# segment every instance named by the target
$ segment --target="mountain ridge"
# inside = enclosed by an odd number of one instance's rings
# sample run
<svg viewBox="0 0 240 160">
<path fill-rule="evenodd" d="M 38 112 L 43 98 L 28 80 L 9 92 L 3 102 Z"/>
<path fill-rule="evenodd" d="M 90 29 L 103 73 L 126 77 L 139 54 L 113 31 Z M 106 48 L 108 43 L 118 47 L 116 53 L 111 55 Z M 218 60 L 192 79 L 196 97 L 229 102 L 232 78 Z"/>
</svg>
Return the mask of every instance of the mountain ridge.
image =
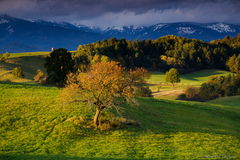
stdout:
<svg viewBox="0 0 240 160">
<path fill-rule="evenodd" d="M 159 23 L 149 26 L 137 26 L 132 25 L 126 26 L 115 26 L 104 28 L 92 26 L 87 26 L 77 23 L 61 22 L 57 22 L 41 20 L 27 20 L 15 18 L 5 14 L 0 16 L 0 53 L 9 52 L 16 52 L 18 48 L 23 52 L 35 51 L 38 47 L 38 51 L 49 50 L 52 48 L 66 48 L 69 50 L 76 50 L 79 45 L 91 43 L 112 37 L 116 37 L 118 39 L 124 38 L 128 40 L 133 40 L 137 39 L 139 40 L 156 39 L 163 36 L 172 35 L 201 40 L 208 42 L 213 40 L 222 39 L 226 36 L 235 37 L 240 31 L 240 24 L 232 24 L 221 22 L 204 23 L 192 22 Z M 12 49 L 11 44 L 14 44 L 14 50 Z M 24 48 L 19 44 L 23 44 Z"/>
</svg>

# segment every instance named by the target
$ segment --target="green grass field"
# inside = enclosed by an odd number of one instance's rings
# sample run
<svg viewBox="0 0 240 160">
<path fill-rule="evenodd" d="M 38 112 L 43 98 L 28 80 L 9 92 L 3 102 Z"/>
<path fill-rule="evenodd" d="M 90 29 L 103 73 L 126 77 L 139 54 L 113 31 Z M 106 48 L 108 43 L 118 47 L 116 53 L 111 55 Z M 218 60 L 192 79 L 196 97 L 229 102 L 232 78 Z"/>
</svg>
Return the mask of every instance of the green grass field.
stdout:
<svg viewBox="0 0 240 160">
<path fill-rule="evenodd" d="M 184 74 L 180 75 L 181 81 L 179 84 L 192 85 L 200 85 L 205 82 L 208 78 L 209 76 L 214 75 L 223 75 L 225 76 L 229 74 L 235 74 L 227 71 L 218 70 L 216 69 L 212 69 L 210 70 L 206 70 L 198 71 L 186 74 Z M 161 83 L 165 83 L 165 73 L 161 72 L 152 72 L 151 78 L 147 81 L 150 83 L 158 84 Z"/>
<path fill-rule="evenodd" d="M 27 52 L 25 53 L 11 53 L 9 58 L 20 57 L 34 56 L 38 56 L 47 55 L 51 53 L 49 52 Z"/>
<path fill-rule="evenodd" d="M 176 83 L 174 87 L 178 90 L 184 90 L 189 86 L 193 86 L 197 87 L 201 86 L 202 83 L 206 82 L 210 75 L 216 75 L 220 76 L 221 75 L 226 76 L 229 74 L 236 74 L 226 71 L 214 69 L 209 69 L 211 70 L 203 70 L 185 74 L 180 75 L 181 81 L 180 83 Z M 149 85 L 149 87 L 152 91 L 153 92 L 157 92 L 157 88 L 156 85 L 159 84 L 164 85 L 164 89 L 160 89 L 160 91 L 166 91 L 173 90 L 172 84 L 165 84 L 165 73 L 161 72 L 151 72 L 151 78 L 147 80 L 148 83 L 153 85 Z M 172 96 L 166 95 L 162 96 L 155 96 L 155 98 L 168 99 L 176 99 L 177 97 L 177 95 Z"/>
<path fill-rule="evenodd" d="M 41 53 L 35 53 L 34 52 L 35 56 L 27 56 L 27 53 L 11 54 L 11 57 L 13 58 L 10 58 L 4 61 L 0 61 L 0 81 L 7 80 L 7 79 L 13 82 L 31 83 L 35 83 L 33 81 L 34 76 L 35 76 L 38 69 L 40 69 L 45 72 L 46 69 L 45 68 L 43 65 L 45 61 L 45 58 L 49 52 L 45 52 Z M 23 79 L 13 77 L 12 72 L 12 70 L 16 67 L 21 67 L 23 72 L 25 76 L 25 78 Z M 16 57 L 12 57 L 13 54 Z"/>
<path fill-rule="evenodd" d="M 137 99 L 139 105 L 134 106 L 124 105 L 121 116 L 114 111 L 110 110 L 108 111 L 120 117 L 126 121 L 134 122 L 134 125 L 123 125 L 119 128 L 108 131 L 101 131 L 87 126 L 78 121 L 82 117 L 86 119 L 92 119 L 94 112 L 93 108 L 89 108 L 84 104 L 76 103 L 78 104 L 65 105 L 58 101 L 59 89 L 48 87 L 5 84 L 0 84 L 0 137 L 1 141 L 0 146 L 0 159 L 89 159 L 87 158 L 111 159 L 199 159 L 207 157 L 221 157 L 240 158 L 240 108 L 236 106 L 232 106 L 207 103 L 190 102 L 170 100 L 162 100 L 151 98 L 141 98 Z"/>
<path fill-rule="evenodd" d="M 224 105 L 229 106 L 238 106 L 240 109 L 240 96 L 232 96 L 230 97 L 223 97 L 209 101 L 209 103 Z"/>
<path fill-rule="evenodd" d="M 147 98 L 137 98 L 138 105 L 131 106 L 126 104 L 122 106 L 123 109 L 120 115 L 114 110 L 105 110 L 101 116 L 102 129 L 95 129 L 90 123 L 94 115 L 94 108 L 88 107 L 86 103 L 79 103 L 66 105 L 62 103 L 59 97 L 60 88 L 39 86 L 37 83 L 33 82 L 33 78 L 36 73 L 37 69 L 46 70 L 43 65 L 46 54 L 40 55 L 30 56 L 26 55 L 13 57 L 0 63 L 0 159 L 20 159 L 87 159 L 108 159 L 112 160 L 123 159 L 232 159 L 240 159 L 240 96 L 221 98 L 203 103 L 172 100 L 172 96 L 166 95 L 165 99 Z M 181 75 L 182 82 L 177 87 L 177 89 L 183 89 L 189 85 L 198 86 L 205 81 L 211 75 L 226 75 L 231 72 L 216 70 L 205 70 L 189 74 Z M 26 76 L 24 79 L 17 79 L 12 77 L 11 70 L 18 66 L 22 67 L 23 71 Z M 151 78 L 148 82 L 153 83 L 164 82 L 165 74 L 154 72 Z M 167 86 L 162 90 L 172 90 L 171 86 Z M 115 128 L 108 128 L 112 124 L 117 124 Z M 1 81 L 7 78 L 13 82 Z M 131 122 L 133 125 L 125 125 L 126 122 Z M 153 84 L 150 88 L 155 89 Z"/>
</svg>

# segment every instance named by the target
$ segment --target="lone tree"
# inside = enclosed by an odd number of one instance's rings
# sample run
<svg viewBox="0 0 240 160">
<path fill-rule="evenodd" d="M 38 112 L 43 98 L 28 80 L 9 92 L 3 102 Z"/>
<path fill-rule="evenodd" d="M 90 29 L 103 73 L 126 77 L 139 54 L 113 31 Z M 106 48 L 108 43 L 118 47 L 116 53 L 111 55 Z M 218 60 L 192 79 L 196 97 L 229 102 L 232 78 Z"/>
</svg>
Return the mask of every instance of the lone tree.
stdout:
<svg viewBox="0 0 240 160">
<path fill-rule="evenodd" d="M 13 69 L 12 74 L 14 77 L 20 78 L 24 78 L 25 77 L 21 68 L 22 67 L 17 67 Z"/>
<path fill-rule="evenodd" d="M 46 63 L 45 61 L 44 65 L 47 70 L 48 78 L 47 76 L 46 82 L 47 84 L 51 84 L 54 85 L 58 84 L 58 86 L 63 86 L 63 85 L 65 82 L 66 75 L 70 72 L 73 71 L 74 61 L 72 58 L 71 53 L 67 51 L 67 50 L 63 48 L 59 48 L 51 52 L 49 57 L 48 55 L 46 58 Z"/>
<path fill-rule="evenodd" d="M 182 80 L 180 80 L 180 76 L 177 69 L 173 68 L 170 69 L 170 70 L 166 72 L 165 78 L 165 82 L 168 83 L 172 83 L 173 88 L 175 89 L 174 83 L 178 83 Z"/>
<path fill-rule="evenodd" d="M 135 70 L 126 71 L 122 66 L 120 66 L 118 62 L 113 61 L 109 62 L 105 61 L 106 62 L 98 62 L 90 67 L 90 68 L 85 74 L 81 74 L 81 76 L 72 73 L 67 76 L 67 84 L 65 89 L 61 92 L 61 96 L 67 103 L 79 101 L 82 102 L 89 102 L 87 103 L 96 107 L 96 113 L 94 117 L 94 123 L 97 127 L 99 124 L 99 118 L 100 114 L 103 109 L 108 108 L 115 107 L 115 110 L 119 108 L 121 104 L 125 103 L 126 101 L 130 102 L 134 102 L 134 96 L 133 91 L 134 93 L 133 87 L 139 87 L 145 82 L 144 78 L 149 78 L 150 74 L 146 69 L 142 68 L 138 68 Z"/>
<path fill-rule="evenodd" d="M 3 61 L 5 58 L 1 52 L 0 55 L 0 61 Z"/>
<path fill-rule="evenodd" d="M 10 53 L 8 52 L 5 53 L 5 57 L 7 60 L 10 56 Z"/>
</svg>

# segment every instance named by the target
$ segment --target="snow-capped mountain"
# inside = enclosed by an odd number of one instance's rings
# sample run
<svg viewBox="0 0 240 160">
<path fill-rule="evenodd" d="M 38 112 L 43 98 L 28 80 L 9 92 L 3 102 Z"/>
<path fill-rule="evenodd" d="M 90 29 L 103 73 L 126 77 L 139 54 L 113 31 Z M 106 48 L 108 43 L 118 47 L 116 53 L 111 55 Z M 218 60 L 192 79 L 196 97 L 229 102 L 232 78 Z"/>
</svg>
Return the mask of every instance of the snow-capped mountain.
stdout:
<svg viewBox="0 0 240 160">
<path fill-rule="evenodd" d="M 52 47 L 55 48 L 66 48 L 69 50 L 76 50 L 80 44 L 85 44 L 90 43 L 98 41 L 96 40 L 108 39 L 109 37 L 104 35 L 92 32 L 88 32 L 81 30 L 77 27 L 69 23 L 65 22 L 58 23 L 54 22 L 42 21 L 43 20 L 32 21 L 14 18 L 7 15 L 0 15 L 0 53 L 10 52 L 12 53 L 16 52 L 37 51 L 50 51 Z"/>
<path fill-rule="evenodd" d="M 183 23 L 160 23 L 155 25 L 149 26 L 126 26 L 118 27 L 120 26 L 108 27 L 107 29 L 103 29 L 95 27 L 89 27 L 89 31 L 101 34 L 112 37 L 115 37 L 119 39 L 122 38 L 133 40 L 137 38 L 140 40 L 143 39 L 156 39 L 162 36 L 170 35 L 174 35 L 179 36 L 203 40 L 207 42 L 218 39 L 222 39 L 226 36 L 228 36 L 232 37 L 237 36 L 238 33 L 240 33 L 240 25 L 238 24 L 216 23 L 199 23 L 185 22 Z"/>
<path fill-rule="evenodd" d="M 217 23 L 213 24 L 208 24 L 203 27 L 208 28 L 209 28 L 216 31 L 220 33 L 223 33 L 236 32 L 236 29 L 234 29 L 235 27 L 231 25 L 231 26 L 228 24 L 220 23 Z"/>
<path fill-rule="evenodd" d="M 56 22 L 41 20 L 26 20 L 14 18 L 7 15 L 0 15 L 0 53 L 9 52 L 18 52 L 33 51 L 50 50 L 52 47 L 57 48 L 66 48 L 69 50 L 76 50 L 79 45 L 95 42 L 98 40 L 108 39 L 111 37 L 116 37 L 117 39 L 124 38 L 128 40 L 133 40 L 138 38 L 138 40 L 156 39 L 162 36 L 173 35 L 203 40 L 207 42 L 218 39 L 222 39 L 226 36 L 235 37 L 240 31 L 240 24 L 214 23 L 195 23 L 191 22 L 175 23 L 161 23 L 150 26 L 114 26 L 106 28 L 91 26 L 87 26 L 76 23 L 72 24 L 67 22 Z"/>
</svg>

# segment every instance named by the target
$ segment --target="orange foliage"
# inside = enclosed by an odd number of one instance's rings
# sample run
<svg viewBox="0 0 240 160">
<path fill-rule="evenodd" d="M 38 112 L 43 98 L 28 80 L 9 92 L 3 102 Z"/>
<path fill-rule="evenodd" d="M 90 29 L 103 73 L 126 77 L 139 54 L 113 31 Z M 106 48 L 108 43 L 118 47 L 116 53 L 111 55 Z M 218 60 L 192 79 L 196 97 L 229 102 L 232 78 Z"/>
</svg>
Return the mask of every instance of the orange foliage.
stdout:
<svg viewBox="0 0 240 160">
<path fill-rule="evenodd" d="M 65 102 L 78 100 L 82 101 L 87 100 L 91 104 L 96 106 L 97 114 L 96 112 L 95 118 L 99 118 L 98 117 L 101 111 L 105 108 L 119 105 L 125 102 L 126 99 L 131 99 L 133 96 L 133 87 L 145 83 L 145 78 L 149 78 L 150 74 L 146 69 L 142 68 L 138 68 L 135 70 L 126 71 L 124 67 L 123 67 L 117 62 L 113 61 L 109 62 L 98 62 L 90 67 L 89 71 L 84 74 L 78 75 L 71 73 L 67 76 L 67 83 L 66 88 L 62 91 L 61 95 Z M 97 123 L 98 119 L 95 119 L 94 122 Z M 113 98 L 117 96 L 119 98 Z"/>
</svg>

